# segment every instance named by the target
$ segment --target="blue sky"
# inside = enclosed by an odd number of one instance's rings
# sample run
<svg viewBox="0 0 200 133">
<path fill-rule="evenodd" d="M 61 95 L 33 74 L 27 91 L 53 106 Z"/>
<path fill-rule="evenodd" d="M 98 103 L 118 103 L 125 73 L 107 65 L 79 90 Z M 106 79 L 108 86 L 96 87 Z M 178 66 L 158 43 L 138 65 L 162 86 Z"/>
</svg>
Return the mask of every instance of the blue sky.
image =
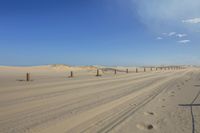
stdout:
<svg viewBox="0 0 200 133">
<path fill-rule="evenodd" d="M 200 7 L 200 0 L 166 0 L 168 1 L 152 0 L 147 1 L 145 0 L 16 0 L 7 0 L 5 1 L 0 1 L 0 65 L 33 65 L 56 64 L 83 65 L 123 65 L 127 66 L 134 65 L 189 64 L 200 65 Z"/>
</svg>

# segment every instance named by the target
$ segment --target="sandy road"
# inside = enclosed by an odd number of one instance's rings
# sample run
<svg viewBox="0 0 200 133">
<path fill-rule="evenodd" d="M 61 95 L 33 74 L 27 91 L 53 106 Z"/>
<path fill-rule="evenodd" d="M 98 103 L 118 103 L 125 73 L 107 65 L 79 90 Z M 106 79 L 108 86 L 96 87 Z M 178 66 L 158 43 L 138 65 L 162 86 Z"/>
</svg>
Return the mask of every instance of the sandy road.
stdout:
<svg viewBox="0 0 200 133">
<path fill-rule="evenodd" d="M 41 132 L 42 133 L 57 132 L 61 133 L 70 132 L 106 132 L 113 131 L 114 128 L 121 124 L 127 119 L 157 96 L 159 94 L 169 87 L 174 85 L 174 82 L 181 77 L 186 76 L 190 76 L 191 70 L 180 70 L 175 72 L 170 71 L 162 72 L 154 72 L 135 74 L 129 74 L 123 75 L 93 78 L 89 77 L 89 76 L 84 79 L 74 80 L 72 79 L 64 81 L 55 80 L 50 83 L 38 83 L 21 84 L 20 86 L 14 87 L 13 86 L 0 89 L 0 132 L 5 133 Z"/>
</svg>

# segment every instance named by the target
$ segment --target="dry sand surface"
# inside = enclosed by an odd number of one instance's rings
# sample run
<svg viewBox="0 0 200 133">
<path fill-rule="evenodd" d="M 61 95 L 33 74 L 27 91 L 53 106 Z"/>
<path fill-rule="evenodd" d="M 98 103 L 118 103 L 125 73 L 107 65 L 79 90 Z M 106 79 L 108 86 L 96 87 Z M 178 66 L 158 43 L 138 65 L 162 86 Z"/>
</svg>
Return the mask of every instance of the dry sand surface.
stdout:
<svg viewBox="0 0 200 133">
<path fill-rule="evenodd" d="M 61 65 L 55 65 L 53 66 L 25 67 L 0 67 L 0 133 L 85 133 L 104 133 L 106 132 L 121 133 L 200 133 L 200 70 L 196 68 L 190 68 L 179 70 L 165 70 L 141 72 L 137 73 L 131 71 L 127 73 L 124 71 L 118 71 L 116 76 L 110 68 L 105 71 L 101 72 L 102 76 L 96 77 L 96 67 L 69 67 Z M 26 71 L 31 73 L 31 81 L 26 83 L 25 78 Z M 74 71 L 74 78 L 68 78 L 70 71 Z"/>
</svg>

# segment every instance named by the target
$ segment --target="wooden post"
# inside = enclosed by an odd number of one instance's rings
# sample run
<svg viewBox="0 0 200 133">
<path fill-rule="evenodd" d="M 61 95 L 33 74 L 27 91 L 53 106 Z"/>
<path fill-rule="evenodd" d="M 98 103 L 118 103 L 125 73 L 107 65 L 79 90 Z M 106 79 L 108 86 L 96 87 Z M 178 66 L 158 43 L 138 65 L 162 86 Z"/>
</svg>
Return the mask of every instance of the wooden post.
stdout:
<svg viewBox="0 0 200 133">
<path fill-rule="evenodd" d="M 146 68 L 144 68 L 144 72 L 146 72 Z"/>
<path fill-rule="evenodd" d="M 70 73 L 70 74 L 69 78 L 73 78 L 74 77 L 73 72 L 72 70 Z"/>
<path fill-rule="evenodd" d="M 30 73 L 27 73 L 26 76 L 26 80 L 27 82 L 30 81 Z"/>
<path fill-rule="evenodd" d="M 157 68 L 156 66 L 156 70 L 157 72 Z"/>
<path fill-rule="evenodd" d="M 117 70 L 115 68 L 114 72 L 115 76 L 117 74 Z"/>
<path fill-rule="evenodd" d="M 97 78 L 99 76 L 101 76 L 99 72 L 99 69 L 97 69 L 97 75 L 96 73 Z"/>
<path fill-rule="evenodd" d="M 126 69 L 126 73 L 129 73 L 129 71 L 130 70 Z"/>
<path fill-rule="evenodd" d="M 153 70 L 151 66 L 151 72 Z"/>
</svg>

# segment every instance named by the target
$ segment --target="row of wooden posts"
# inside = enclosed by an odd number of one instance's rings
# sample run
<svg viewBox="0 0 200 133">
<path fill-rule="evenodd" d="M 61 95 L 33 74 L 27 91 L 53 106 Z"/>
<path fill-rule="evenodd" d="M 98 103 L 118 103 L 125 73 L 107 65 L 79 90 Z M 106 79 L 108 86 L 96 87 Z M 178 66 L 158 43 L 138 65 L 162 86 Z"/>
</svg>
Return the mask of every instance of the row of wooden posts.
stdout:
<svg viewBox="0 0 200 133">
<path fill-rule="evenodd" d="M 183 69 L 185 68 L 178 66 L 174 66 L 176 67 L 154 67 L 157 72 L 158 69 L 163 70 L 176 70 Z M 30 73 L 27 73 L 26 76 L 26 81 L 31 81 Z M 97 75 L 97 77 L 102 76 L 100 73 L 99 69 L 97 69 L 96 77 Z M 69 78 L 73 78 L 74 76 L 73 70 L 72 72 L 71 70 Z M 137 67 L 135 70 L 136 73 L 139 73 L 139 69 Z M 114 72 L 115 76 L 117 73 L 117 69 L 115 69 Z M 124 72 L 129 73 L 129 69 L 125 69 L 127 70 Z M 153 71 L 153 67 L 152 68 L 151 66 L 150 71 Z M 146 68 L 144 68 L 143 71 L 146 72 Z"/>
</svg>

